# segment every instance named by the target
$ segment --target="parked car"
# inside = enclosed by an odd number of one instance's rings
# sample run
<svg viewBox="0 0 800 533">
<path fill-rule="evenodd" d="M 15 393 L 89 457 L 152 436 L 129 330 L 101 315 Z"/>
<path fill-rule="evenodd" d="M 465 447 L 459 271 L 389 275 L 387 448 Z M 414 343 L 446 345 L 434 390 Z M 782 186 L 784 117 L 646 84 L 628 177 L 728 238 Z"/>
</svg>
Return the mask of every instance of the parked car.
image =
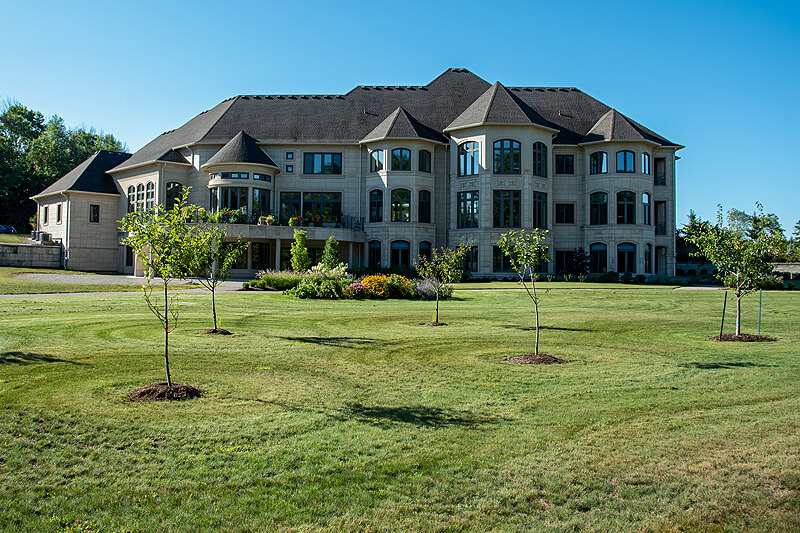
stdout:
<svg viewBox="0 0 800 533">
<path fill-rule="evenodd" d="M 16 229 L 12 226 L 8 225 L 0 225 L 0 234 L 15 234 L 17 233 Z"/>
</svg>

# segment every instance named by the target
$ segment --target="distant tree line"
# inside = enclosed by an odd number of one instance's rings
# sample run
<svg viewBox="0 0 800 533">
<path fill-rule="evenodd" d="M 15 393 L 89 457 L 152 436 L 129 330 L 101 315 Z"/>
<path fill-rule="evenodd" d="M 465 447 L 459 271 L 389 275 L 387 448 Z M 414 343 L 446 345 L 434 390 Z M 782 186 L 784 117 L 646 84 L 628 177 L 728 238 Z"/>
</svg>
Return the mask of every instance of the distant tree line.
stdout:
<svg viewBox="0 0 800 533">
<path fill-rule="evenodd" d="M 8 101 L 0 106 L 0 224 L 12 224 L 22 233 L 30 229 L 29 221 L 35 213 L 35 202 L 28 199 L 46 188 L 98 150 L 127 151 L 127 146 L 112 135 L 83 128 L 67 129 L 62 118 L 56 115 L 46 119 L 44 115 L 17 102 Z"/>
</svg>

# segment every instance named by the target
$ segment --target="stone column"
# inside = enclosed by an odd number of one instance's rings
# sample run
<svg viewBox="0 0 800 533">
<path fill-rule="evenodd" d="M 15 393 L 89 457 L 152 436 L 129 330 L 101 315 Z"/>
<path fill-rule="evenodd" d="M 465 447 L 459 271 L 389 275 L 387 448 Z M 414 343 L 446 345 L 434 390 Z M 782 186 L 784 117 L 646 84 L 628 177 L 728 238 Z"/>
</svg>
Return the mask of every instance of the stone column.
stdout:
<svg viewBox="0 0 800 533">
<path fill-rule="evenodd" d="M 280 262 L 281 256 L 281 239 L 277 238 L 275 240 L 275 270 L 280 272 L 281 268 Z"/>
</svg>

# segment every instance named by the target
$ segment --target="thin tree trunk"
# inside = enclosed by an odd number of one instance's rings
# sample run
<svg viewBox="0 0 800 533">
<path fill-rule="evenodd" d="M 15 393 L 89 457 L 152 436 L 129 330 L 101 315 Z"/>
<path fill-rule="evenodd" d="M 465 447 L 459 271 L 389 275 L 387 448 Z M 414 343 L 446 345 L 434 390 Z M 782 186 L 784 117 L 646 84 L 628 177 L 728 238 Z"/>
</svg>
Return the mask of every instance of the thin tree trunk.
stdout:
<svg viewBox="0 0 800 533">
<path fill-rule="evenodd" d="M 533 300 L 535 311 L 535 330 L 535 355 L 538 356 L 539 346 L 539 337 L 540 333 L 539 320 L 538 303 L 538 299 L 536 296 L 535 282 L 532 280 L 532 288 L 534 297 Z"/>
<path fill-rule="evenodd" d="M 740 337 L 741 333 L 741 293 L 737 292 L 737 297 L 736 320 L 736 331 L 735 335 Z"/>
<path fill-rule="evenodd" d="M 435 323 L 439 324 L 439 290 L 437 287 L 436 294 L 436 304 L 435 319 Z"/>
<path fill-rule="evenodd" d="M 211 289 L 212 297 L 212 310 L 213 322 L 213 326 L 216 331 L 217 328 L 217 316 L 215 308 L 215 287 L 213 284 Z"/>
<path fill-rule="evenodd" d="M 168 294 L 168 289 L 166 281 L 164 279 L 164 295 L 165 299 L 164 304 L 164 311 L 165 343 L 164 350 L 165 360 L 165 364 L 168 387 L 172 387 L 169 364 L 168 340 L 169 332 L 169 325 Z"/>
</svg>

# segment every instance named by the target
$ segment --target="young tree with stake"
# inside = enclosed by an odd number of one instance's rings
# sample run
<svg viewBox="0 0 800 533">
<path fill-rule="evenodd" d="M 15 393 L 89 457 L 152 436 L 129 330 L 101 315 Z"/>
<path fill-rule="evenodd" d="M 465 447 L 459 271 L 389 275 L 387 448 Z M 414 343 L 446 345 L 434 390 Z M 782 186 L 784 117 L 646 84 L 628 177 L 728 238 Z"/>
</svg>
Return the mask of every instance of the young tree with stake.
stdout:
<svg viewBox="0 0 800 533">
<path fill-rule="evenodd" d="M 534 355 L 539 356 L 539 338 L 540 334 L 539 315 L 539 303 L 541 298 L 537 293 L 535 282 L 535 270 L 537 266 L 550 260 L 549 245 L 546 241 L 549 232 L 547 230 L 533 229 L 528 231 L 524 230 L 511 230 L 502 235 L 497 244 L 500 249 L 509 259 L 512 268 L 518 275 L 521 282 L 534 306 L 535 316 L 535 348 Z M 529 288 L 527 279 L 531 282 Z"/>
<path fill-rule="evenodd" d="M 439 325 L 439 302 L 443 290 L 452 283 L 460 279 L 463 273 L 462 266 L 463 261 L 470 249 L 470 245 L 462 243 L 456 249 L 444 248 L 432 250 L 430 259 L 424 256 L 419 256 L 414 262 L 417 271 L 421 277 L 430 281 L 435 291 L 436 303 L 433 325 Z"/>
<path fill-rule="evenodd" d="M 191 274 L 194 241 L 187 219 L 191 219 L 198 208 L 187 203 L 188 191 L 186 189 L 178 202 L 169 210 L 160 204 L 151 210 L 128 213 L 121 222 L 121 230 L 128 233 L 122 243 L 131 247 L 146 269 L 146 281 L 143 287 L 144 298 L 149 308 L 160 321 L 164 330 L 164 356 L 168 387 L 172 387 L 169 360 L 169 335 L 177 326 L 179 311 L 177 294 L 169 295 L 169 289 L 171 281 L 187 279 Z M 157 278 L 161 281 L 163 292 L 163 301 L 154 293 L 153 278 Z"/>
<path fill-rule="evenodd" d="M 785 242 L 782 232 L 768 230 L 749 235 L 746 229 L 733 223 L 727 227 L 723 225 L 723 209 L 719 205 L 717 224 L 703 223 L 686 229 L 686 239 L 697 247 L 698 252 L 692 255 L 706 257 L 718 270 L 716 277 L 733 290 L 736 298 L 736 336 L 741 336 L 741 299 L 747 294 L 759 288 L 760 284 L 772 274 L 772 266 L 768 262 L 768 258 L 780 252 Z M 763 207 L 757 202 L 758 217 L 763 214 Z"/>
<path fill-rule="evenodd" d="M 211 292 L 212 304 L 213 332 L 218 333 L 228 333 L 219 330 L 215 302 L 215 291 L 219 285 L 230 277 L 231 270 L 246 250 L 246 244 L 239 239 L 234 243 L 226 243 L 225 238 L 227 233 L 226 226 L 203 224 L 195 228 L 195 237 L 194 253 L 192 257 L 192 271 L 196 274 L 198 282 Z"/>
</svg>

